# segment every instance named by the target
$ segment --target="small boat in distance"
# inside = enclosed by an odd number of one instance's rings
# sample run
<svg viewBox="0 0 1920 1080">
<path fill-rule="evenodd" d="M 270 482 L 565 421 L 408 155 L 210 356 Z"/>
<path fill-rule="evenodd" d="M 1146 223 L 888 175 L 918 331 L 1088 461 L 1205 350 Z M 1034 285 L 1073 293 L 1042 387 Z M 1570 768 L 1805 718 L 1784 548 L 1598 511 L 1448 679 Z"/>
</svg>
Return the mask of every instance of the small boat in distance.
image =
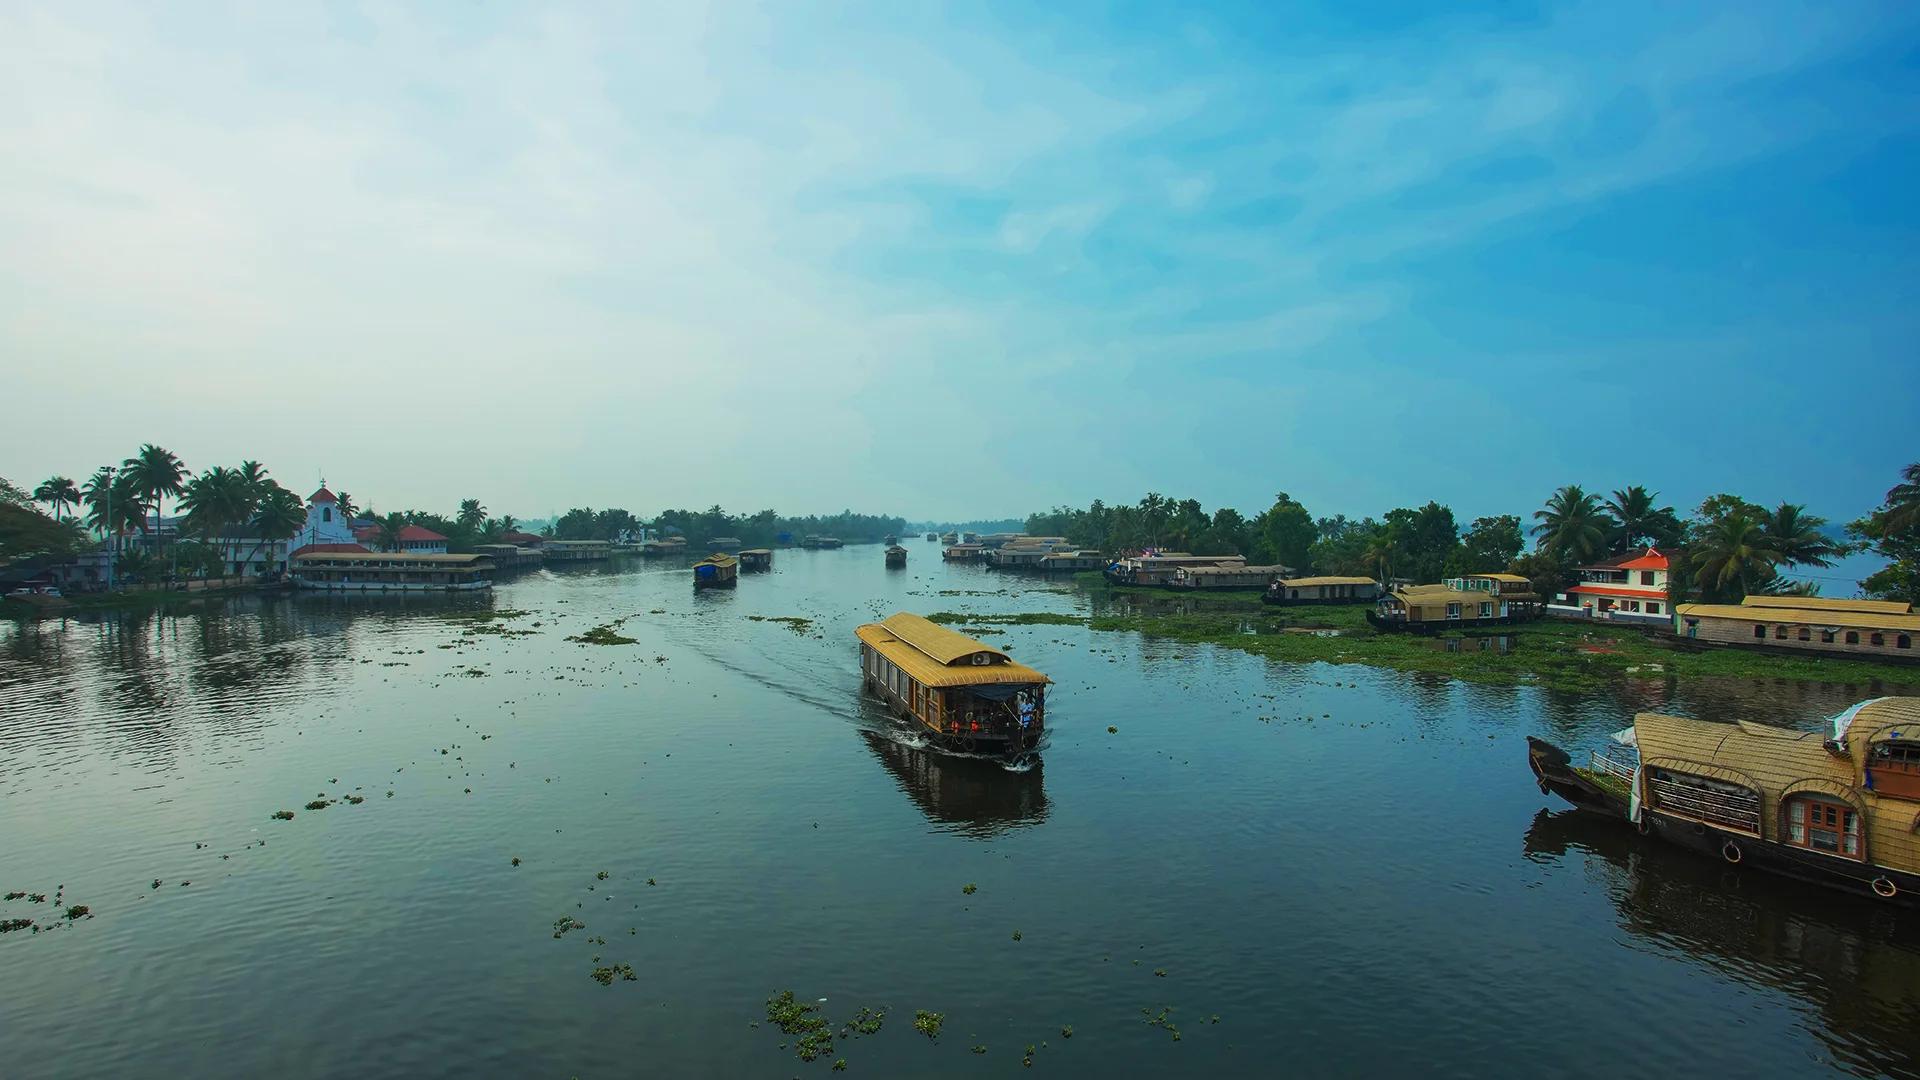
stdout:
<svg viewBox="0 0 1920 1080">
<path fill-rule="evenodd" d="M 1015 758 L 1040 748 L 1044 732 L 1045 688 L 1051 681 L 1047 676 L 978 641 L 904 611 L 879 622 L 857 627 L 865 685 L 890 707 L 891 711 L 940 750 Z"/>
<path fill-rule="evenodd" d="M 925 537 L 926 541 L 931 542 L 937 542 L 939 538 L 938 534 L 934 532 L 928 532 Z"/>
<path fill-rule="evenodd" d="M 737 583 L 739 560 L 733 556 L 723 553 L 715 553 L 693 564 L 694 588 L 731 587 Z"/>
<path fill-rule="evenodd" d="M 906 548 L 900 546 L 896 544 L 887 548 L 885 552 L 885 565 L 890 568 L 902 568 L 906 566 L 908 553 Z"/>
<path fill-rule="evenodd" d="M 955 532 L 950 531 L 941 535 L 940 540 L 943 544 L 952 545 L 960 542 L 960 536 Z"/>
<path fill-rule="evenodd" d="M 889 533 L 884 536 L 882 542 L 888 545 L 894 545 L 898 543 L 898 538 L 896 534 Z"/>
<path fill-rule="evenodd" d="M 1731 724 L 1643 712 L 1585 767 L 1574 766 L 1568 753 L 1543 740 L 1528 737 L 1528 763 L 1543 793 L 1557 794 L 1576 806 L 1632 825 L 1640 832 L 1729 863 L 1797 878 L 1905 905 L 1920 906 L 1920 836 L 1913 831 L 1920 804 L 1920 697 L 1882 697 L 1853 706 L 1832 719 L 1828 731 L 1798 731 L 1742 721 Z"/>
<path fill-rule="evenodd" d="M 738 554 L 741 570 L 751 572 L 765 571 L 770 569 L 773 561 L 773 553 L 771 549 L 758 548 L 742 550 Z"/>
</svg>

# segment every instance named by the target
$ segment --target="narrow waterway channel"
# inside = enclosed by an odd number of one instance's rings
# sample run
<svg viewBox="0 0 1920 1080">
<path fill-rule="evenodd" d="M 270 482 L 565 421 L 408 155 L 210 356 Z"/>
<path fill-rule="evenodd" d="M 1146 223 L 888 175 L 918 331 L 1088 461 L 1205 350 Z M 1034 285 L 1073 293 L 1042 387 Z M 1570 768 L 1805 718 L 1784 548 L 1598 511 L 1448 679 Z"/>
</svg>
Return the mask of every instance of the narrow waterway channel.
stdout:
<svg viewBox="0 0 1920 1080">
<path fill-rule="evenodd" d="M 1353 665 L 1292 664 L 1077 625 L 997 623 L 989 640 L 1054 677 L 1043 761 L 1023 771 L 927 753 L 862 697 L 852 629 L 892 611 L 1091 614 L 1095 600 L 1073 588 L 942 562 L 922 543 L 903 572 L 883 569 L 878 547 L 778 552 L 773 573 L 743 576 L 736 590 L 694 593 L 684 566 L 634 562 L 531 574 L 478 599 L 252 598 L 187 610 L 0 624 L 0 889 L 36 895 L 0 903 L 0 918 L 32 918 L 36 926 L 0 935 L 0 1072 L 10 1075 L 739 1076 L 805 1076 L 843 1058 L 853 1076 L 978 1076 L 1031 1068 L 1056 1075 L 1507 1074 L 1920 1075 L 1920 931 L 1866 900 L 1738 873 L 1570 813 L 1531 783 L 1523 735 L 1589 748 L 1643 708 L 1780 723 L 1808 723 L 1866 695 L 1857 686 L 1638 679 L 1592 695 L 1474 685 Z M 766 999 L 789 988 L 839 1028 L 863 1007 L 890 1009 L 879 1033 L 847 1035 L 810 1064 L 766 1017 Z M 567 639 L 608 624 L 632 643 L 597 645 Z M 916 1009 L 945 1015 L 937 1041 L 913 1029 Z"/>
</svg>

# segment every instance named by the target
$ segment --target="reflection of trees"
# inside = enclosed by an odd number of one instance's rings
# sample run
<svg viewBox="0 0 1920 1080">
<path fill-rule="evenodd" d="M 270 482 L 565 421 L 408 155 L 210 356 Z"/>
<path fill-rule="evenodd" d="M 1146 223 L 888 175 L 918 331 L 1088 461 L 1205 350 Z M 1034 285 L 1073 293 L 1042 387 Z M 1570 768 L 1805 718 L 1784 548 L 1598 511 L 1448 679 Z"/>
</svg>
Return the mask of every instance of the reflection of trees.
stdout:
<svg viewBox="0 0 1920 1080">
<path fill-rule="evenodd" d="M 880 732 L 864 729 L 860 733 L 870 749 L 932 823 L 969 836 L 987 838 L 1011 829 L 1036 825 L 1045 819 L 1050 809 L 1043 788 L 1043 766 L 1038 763 L 1025 772 L 1012 772 L 991 761 L 950 756 L 896 742 Z"/>
<path fill-rule="evenodd" d="M 1915 1075 L 1911 1063 L 1920 1059 L 1920 924 L 1876 901 L 1757 872 L 1734 872 L 1715 861 L 1636 834 L 1619 822 L 1590 812 L 1539 812 L 1524 839 L 1527 858 L 1555 863 L 1577 852 L 1603 880 L 1624 930 L 1662 948 L 1714 961 L 1717 970 L 1779 990 L 1817 1006 L 1821 1024 L 1813 1030 L 1839 1060 L 1863 1071 Z"/>
</svg>

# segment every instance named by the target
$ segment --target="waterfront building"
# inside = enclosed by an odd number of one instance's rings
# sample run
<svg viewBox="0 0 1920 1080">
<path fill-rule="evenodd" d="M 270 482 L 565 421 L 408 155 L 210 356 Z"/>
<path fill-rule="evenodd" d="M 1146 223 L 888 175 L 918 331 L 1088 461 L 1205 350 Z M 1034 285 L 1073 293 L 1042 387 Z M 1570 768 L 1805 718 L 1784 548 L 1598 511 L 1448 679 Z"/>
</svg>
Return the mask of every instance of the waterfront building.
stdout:
<svg viewBox="0 0 1920 1080">
<path fill-rule="evenodd" d="M 1579 583 L 1558 594 L 1545 611 L 1559 617 L 1585 618 L 1668 627 L 1672 617 L 1669 589 L 1669 559 L 1650 545 L 1644 550 L 1578 567 Z"/>
<path fill-rule="evenodd" d="M 401 552 L 419 554 L 443 554 L 447 552 L 449 538 L 425 527 L 410 523 L 402 529 L 398 536 Z"/>
<path fill-rule="evenodd" d="M 324 484 L 307 499 L 307 520 L 288 542 L 288 559 L 306 552 L 365 553 L 370 549 L 359 541 L 350 522 L 339 511 L 338 499 Z"/>
<path fill-rule="evenodd" d="M 1734 646 L 1912 661 L 1915 657 L 1914 638 L 1920 635 L 1920 618 L 1906 602 L 1797 596 L 1748 596 L 1739 604 L 1685 603 L 1676 607 L 1675 632 L 1686 640 Z"/>
<path fill-rule="evenodd" d="M 334 592 L 438 592 L 490 590 L 494 567 L 491 558 L 482 554 L 341 552 L 308 550 L 291 557 L 290 578 L 301 589 Z"/>
<path fill-rule="evenodd" d="M 1285 577 L 1277 578 L 1269 585 L 1263 602 L 1274 604 L 1328 604 L 1369 603 L 1376 601 L 1381 592 L 1379 583 L 1370 578 L 1358 576 L 1318 576 L 1297 578 Z"/>
</svg>

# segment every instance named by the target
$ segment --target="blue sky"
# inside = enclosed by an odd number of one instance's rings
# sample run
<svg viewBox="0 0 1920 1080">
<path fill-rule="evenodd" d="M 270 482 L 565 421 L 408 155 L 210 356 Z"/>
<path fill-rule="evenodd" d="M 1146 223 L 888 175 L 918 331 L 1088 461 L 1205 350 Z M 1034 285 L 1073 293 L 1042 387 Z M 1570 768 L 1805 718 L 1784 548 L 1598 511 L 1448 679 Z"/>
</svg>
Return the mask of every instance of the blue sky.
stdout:
<svg viewBox="0 0 1920 1080">
<path fill-rule="evenodd" d="M 56 471 L 77 477 L 151 439 L 200 466 L 256 457 L 297 487 L 320 476 L 382 506 L 447 506 L 467 494 L 527 517 L 574 505 L 860 508 L 951 520 L 1162 491 L 1255 511 L 1284 489 L 1319 513 L 1367 514 L 1439 498 L 1461 516 L 1530 511 L 1558 484 L 1648 484 L 1682 507 L 1723 489 L 1844 519 L 1867 509 L 1919 453 L 1914 178 L 1920 174 L 1920 10 L 1908 5 L 1507 5 L 1423 15 L 1431 5 L 1067 5 L 724 5 L 9 6 L 0 9 L 0 355 L 13 405 L 0 429 L 0 473 L 28 484 Z"/>
</svg>

